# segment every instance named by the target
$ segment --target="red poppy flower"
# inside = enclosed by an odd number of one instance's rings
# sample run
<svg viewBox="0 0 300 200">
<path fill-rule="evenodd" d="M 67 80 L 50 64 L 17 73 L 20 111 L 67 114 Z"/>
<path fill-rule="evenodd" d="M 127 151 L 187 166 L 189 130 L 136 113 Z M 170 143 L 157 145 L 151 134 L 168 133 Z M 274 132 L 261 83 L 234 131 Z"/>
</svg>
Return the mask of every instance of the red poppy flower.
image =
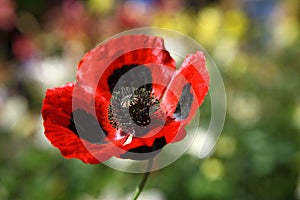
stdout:
<svg viewBox="0 0 300 200">
<path fill-rule="evenodd" d="M 62 87 L 47 90 L 42 109 L 42 115 L 44 120 L 45 134 L 52 144 L 59 149 L 65 158 L 77 158 L 86 163 L 94 164 L 105 161 L 113 156 L 120 158 L 125 158 L 137 160 L 148 159 L 157 155 L 166 144 L 182 140 L 185 136 L 185 128 L 203 101 L 208 91 L 209 77 L 205 64 L 204 54 L 200 52 L 187 56 L 178 70 L 174 61 L 164 46 L 163 39 L 154 36 L 138 35 L 127 35 L 107 41 L 86 54 L 79 64 L 75 83 L 70 83 Z"/>
</svg>

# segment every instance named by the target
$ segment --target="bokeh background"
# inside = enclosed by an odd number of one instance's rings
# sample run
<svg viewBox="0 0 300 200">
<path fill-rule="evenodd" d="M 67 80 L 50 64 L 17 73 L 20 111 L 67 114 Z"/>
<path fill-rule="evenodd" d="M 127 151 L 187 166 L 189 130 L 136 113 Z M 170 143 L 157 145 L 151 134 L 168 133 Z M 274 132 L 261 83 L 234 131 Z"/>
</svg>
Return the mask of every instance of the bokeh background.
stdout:
<svg viewBox="0 0 300 200">
<path fill-rule="evenodd" d="M 131 28 L 146 26 L 169 28 L 184 33 L 198 41 L 210 54 L 218 66 L 223 77 L 227 93 L 228 112 L 223 132 L 211 156 L 201 160 L 190 151 L 168 167 L 153 173 L 140 199 L 164 200 L 168 199 L 211 200 L 281 200 L 300 199 L 300 29 L 300 2 L 296 0 L 167 0 L 49 0 L 0 0 L 0 199 L 22 199 L 26 200 L 39 199 L 56 200 L 65 199 L 84 200 L 107 199 L 128 199 L 142 175 L 118 172 L 104 165 L 86 165 L 75 159 L 67 160 L 62 157 L 57 149 L 53 148 L 44 137 L 40 109 L 46 88 L 56 87 L 68 82 L 74 82 L 77 63 L 85 52 L 112 35 Z"/>
</svg>

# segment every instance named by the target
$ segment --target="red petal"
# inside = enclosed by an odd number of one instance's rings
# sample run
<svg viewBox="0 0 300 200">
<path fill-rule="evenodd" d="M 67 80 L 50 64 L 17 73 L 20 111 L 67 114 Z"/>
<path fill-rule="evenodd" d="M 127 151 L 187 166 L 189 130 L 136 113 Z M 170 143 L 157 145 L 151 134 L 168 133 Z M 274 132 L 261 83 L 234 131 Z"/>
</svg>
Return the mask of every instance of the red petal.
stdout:
<svg viewBox="0 0 300 200">
<path fill-rule="evenodd" d="M 122 148 L 127 150 L 123 153 L 118 156 L 118 157 L 123 158 L 127 158 L 135 160 L 142 160 L 152 158 L 158 154 L 163 147 L 169 143 L 177 142 L 181 140 L 185 137 L 185 129 L 180 127 L 180 122 L 173 122 L 175 123 L 170 123 L 165 126 L 160 130 L 151 130 L 151 132 L 146 136 L 142 138 L 133 137 L 135 138 L 133 138 L 131 143 L 128 144 L 121 147 Z"/>
<path fill-rule="evenodd" d="M 62 87 L 53 89 L 47 90 L 42 109 L 42 115 L 44 120 L 45 134 L 52 144 L 59 149 L 64 157 L 69 158 L 77 158 L 81 160 L 86 163 L 96 164 L 104 161 L 110 158 L 114 152 L 110 150 L 112 148 L 110 144 L 92 144 L 84 139 L 81 138 L 69 129 L 71 113 L 74 109 L 72 102 L 75 102 L 80 98 L 73 95 L 74 88 L 74 84 L 69 84 Z M 76 107 L 77 106 L 81 105 L 81 109 L 89 110 L 89 101 L 80 104 L 76 103 Z"/>
<path fill-rule="evenodd" d="M 106 99 L 104 93 L 98 93 L 94 94 L 89 91 L 86 91 L 86 88 L 81 87 L 76 84 L 73 90 L 73 99 L 72 103 L 73 111 L 77 109 L 83 109 L 92 115 L 93 115 L 93 117 L 97 119 L 102 128 L 108 132 L 108 136 L 114 135 L 115 129 L 113 129 L 108 119 L 108 114 L 109 100 Z"/>
<path fill-rule="evenodd" d="M 172 79 L 162 100 L 161 105 L 164 109 L 168 111 L 168 115 L 171 116 L 171 114 L 175 112 L 180 98 L 184 99 L 185 97 L 183 91 L 190 94 L 193 99 L 192 103 L 186 117 L 182 120 L 183 125 L 186 125 L 192 118 L 197 110 L 204 100 L 204 98 L 208 91 L 209 79 L 209 75 L 207 70 L 205 66 L 205 58 L 203 53 L 198 51 L 194 54 L 188 55 L 181 66 L 176 73 Z M 184 87 L 189 85 L 190 87 Z"/>
<path fill-rule="evenodd" d="M 126 145 L 124 145 L 124 143 L 129 135 L 118 140 L 114 140 L 114 144 L 123 149 L 127 151 L 138 147 L 145 146 L 151 147 L 156 139 L 164 137 L 166 141 L 167 144 L 179 141 L 184 138 L 185 134 L 185 132 L 182 128 L 180 122 L 171 122 L 162 127 L 155 128 L 142 137 L 133 137 L 132 142 Z"/>
<path fill-rule="evenodd" d="M 79 64 L 77 75 L 77 82 L 84 87 L 88 87 L 91 91 L 95 91 L 95 89 L 98 85 L 98 91 L 109 91 L 108 80 L 109 76 L 117 69 L 119 69 L 124 66 L 148 64 L 162 64 L 167 66 L 171 68 L 171 69 L 175 69 L 175 63 L 174 61 L 164 47 L 163 40 L 160 38 L 152 36 L 140 35 L 126 35 L 118 38 L 112 39 L 98 46 L 86 54 Z"/>
<path fill-rule="evenodd" d="M 153 64 L 151 65 L 145 65 L 151 70 L 152 78 L 152 91 L 157 99 L 161 99 L 161 98 L 172 78 L 176 70 L 171 68 L 164 65 L 158 64 Z"/>
</svg>

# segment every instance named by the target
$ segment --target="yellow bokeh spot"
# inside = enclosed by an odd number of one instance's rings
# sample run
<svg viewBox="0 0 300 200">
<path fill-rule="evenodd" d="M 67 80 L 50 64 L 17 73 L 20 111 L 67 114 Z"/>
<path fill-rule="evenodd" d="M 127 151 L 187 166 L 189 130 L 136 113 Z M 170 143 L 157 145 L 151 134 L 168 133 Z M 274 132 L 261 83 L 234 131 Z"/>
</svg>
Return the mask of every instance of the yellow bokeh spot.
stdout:
<svg viewBox="0 0 300 200">
<path fill-rule="evenodd" d="M 220 40 L 213 52 L 213 57 L 220 63 L 222 63 L 222 65 L 220 65 L 226 69 L 224 70 L 229 70 L 225 68 L 229 68 L 232 66 L 232 63 L 237 56 L 236 57 L 238 50 L 238 46 L 236 41 L 232 39 L 224 37 Z"/>
<path fill-rule="evenodd" d="M 293 122 L 296 128 L 297 127 L 300 131 L 300 104 L 296 106 L 294 111 L 293 118 Z"/>
<path fill-rule="evenodd" d="M 231 10 L 227 12 L 226 12 L 224 16 L 224 31 L 227 36 L 237 39 L 244 35 L 245 32 L 247 27 L 247 22 L 246 18 L 243 13 L 237 10 Z"/>
<path fill-rule="evenodd" d="M 274 35 L 274 43 L 279 47 L 285 47 L 285 46 L 293 44 L 296 40 L 298 38 L 299 32 L 298 22 L 296 18 L 292 17 L 286 17 L 278 21 L 281 23 L 277 23 L 275 29 L 273 33 Z"/>
<path fill-rule="evenodd" d="M 221 136 L 219 140 L 218 141 L 215 152 L 217 153 L 215 154 L 225 157 L 229 157 L 233 155 L 235 153 L 236 149 L 236 143 L 234 139 L 232 137 L 228 136 Z"/>
<path fill-rule="evenodd" d="M 157 27 L 170 29 L 178 31 L 183 33 L 189 35 L 193 26 L 192 19 L 191 21 L 191 17 L 189 14 L 182 12 L 181 13 L 177 13 L 175 16 L 167 15 L 163 14 L 165 13 L 159 13 L 155 15 L 152 22 L 152 26 Z"/>
<path fill-rule="evenodd" d="M 105 14 L 112 10 L 115 4 L 115 0 L 89 0 L 88 3 L 88 7 L 91 12 L 97 14 Z"/>
<path fill-rule="evenodd" d="M 203 173 L 206 178 L 212 181 L 222 178 L 222 177 L 224 173 L 224 168 L 223 164 L 220 160 L 212 158 L 210 159 L 204 160 L 204 161 L 201 166 L 201 169 Z"/>
<path fill-rule="evenodd" d="M 240 77 L 246 74 L 248 70 L 249 62 L 249 60 L 246 55 L 239 53 L 239 55 L 234 57 L 231 63 L 228 64 L 230 65 L 225 66 L 226 68 L 226 73 L 230 75 L 232 77 Z"/>
<path fill-rule="evenodd" d="M 216 8 L 210 7 L 212 8 L 206 8 L 200 11 L 197 20 L 197 24 L 195 28 L 195 36 L 198 41 L 205 46 L 206 45 L 210 45 L 208 46 L 214 45 L 215 42 L 217 42 L 218 37 L 222 20 L 222 15 L 220 11 Z"/>
</svg>

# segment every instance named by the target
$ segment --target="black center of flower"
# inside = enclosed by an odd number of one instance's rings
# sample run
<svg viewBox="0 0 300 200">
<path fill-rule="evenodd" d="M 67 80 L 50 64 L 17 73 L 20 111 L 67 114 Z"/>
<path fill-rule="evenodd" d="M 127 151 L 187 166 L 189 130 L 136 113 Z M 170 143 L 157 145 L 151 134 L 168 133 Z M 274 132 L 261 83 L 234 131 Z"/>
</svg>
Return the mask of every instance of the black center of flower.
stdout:
<svg viewBox="0 0 300 200">
<path fill-rule="evenodd" d="M 136 134 L 137 127 L 145 127 L 151 123 L 151 114 L 158 110 L 159 106 L 159 100 L 155 98 L 154 94 L 151 93 L 151 90 L 148 89 L 147 85 L 138 88 L 130 87 L 122 87 L 119 91 L 114 91 L 110 101 L 108 112 L 108 117 L 110 122 L 114 128 L 121 128 L 124 133 L 132 134 Z"/>
</svg>

